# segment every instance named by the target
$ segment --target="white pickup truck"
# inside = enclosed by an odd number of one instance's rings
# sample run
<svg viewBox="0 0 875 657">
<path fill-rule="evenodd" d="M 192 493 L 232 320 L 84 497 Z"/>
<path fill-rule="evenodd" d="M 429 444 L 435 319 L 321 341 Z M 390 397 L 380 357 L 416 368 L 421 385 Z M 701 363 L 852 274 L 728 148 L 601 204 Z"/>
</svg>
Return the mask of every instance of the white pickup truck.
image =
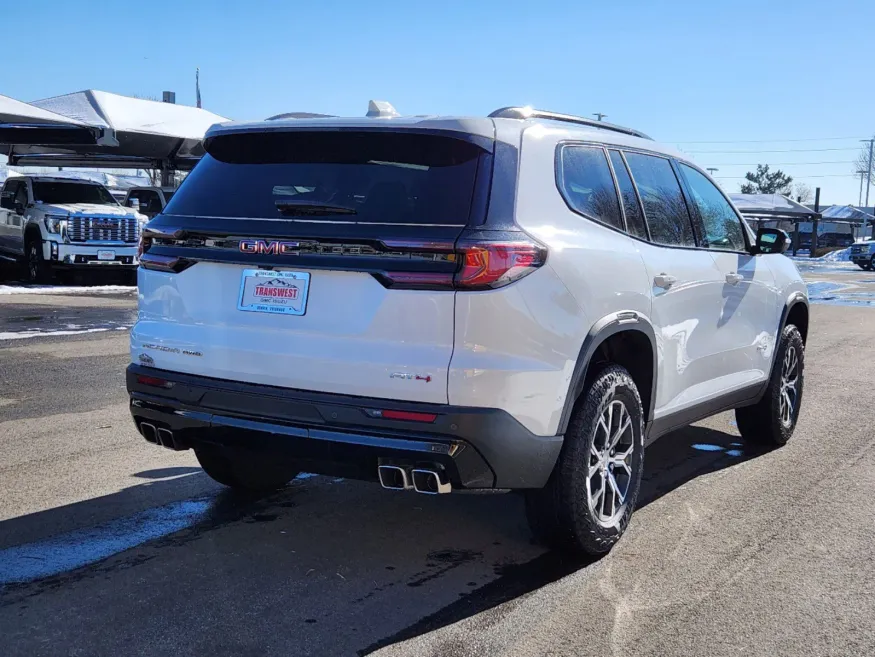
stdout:
<svg viewBox="0 0 875 657">
<path fill-rule="evenodd" d="M 133 276 L 138 265 L 137 252 L 141 227 L 148 219 L 134 210 L 120 205 L 103 185 L 91 181 L 37 175 L 10 177 L 0 191 L 0 259 L 17 261 L 23 265 L 25 274 L 29 282 L 50 282 L 57 270 L 96 269 L 129 270 Z"/>
</svg>

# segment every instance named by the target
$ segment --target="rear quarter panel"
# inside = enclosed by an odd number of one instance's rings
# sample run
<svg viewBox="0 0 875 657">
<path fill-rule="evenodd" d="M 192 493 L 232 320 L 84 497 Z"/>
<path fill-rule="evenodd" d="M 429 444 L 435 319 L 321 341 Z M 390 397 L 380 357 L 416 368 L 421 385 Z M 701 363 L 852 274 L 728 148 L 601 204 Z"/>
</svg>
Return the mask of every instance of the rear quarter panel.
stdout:
<svg viewBox="0 0 875 657">
<path fill-rule="evenodd" d="M 508 287 L 493 291 L 457 294 L 455 348 L 449 376 L 449 403 L 505 409 L 536 435 L 556 435 L 575 366 L 586 335 L 599 319 L 617 311 L 633 310 L 649 318 L 651 306 L 646 271 L 634 239 L 572 212 L 556 188 L 554 158 L 557 144 L 568 136 L 566 132 L 537 125 L 523 132 L 515 209 L 516 224 L 549 248 L 546 266 Z"/>
</svg>

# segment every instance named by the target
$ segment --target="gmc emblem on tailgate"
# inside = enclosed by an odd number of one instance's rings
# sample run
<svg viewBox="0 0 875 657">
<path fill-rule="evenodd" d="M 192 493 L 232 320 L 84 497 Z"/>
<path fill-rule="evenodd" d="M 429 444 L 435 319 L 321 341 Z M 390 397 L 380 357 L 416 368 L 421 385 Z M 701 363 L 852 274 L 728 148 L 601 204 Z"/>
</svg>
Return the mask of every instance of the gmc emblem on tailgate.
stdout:
<svg viewBox="0 0 875 657">
<path fill-rule="evenodd" d="M 244 239 L 239 241 L 239 251 L 246 253 L 276 255 L 274 254 L 287 255 L 295 251 L 300 247 L 300 242 L 290 241 L 273 241 Z"/>
</svg>

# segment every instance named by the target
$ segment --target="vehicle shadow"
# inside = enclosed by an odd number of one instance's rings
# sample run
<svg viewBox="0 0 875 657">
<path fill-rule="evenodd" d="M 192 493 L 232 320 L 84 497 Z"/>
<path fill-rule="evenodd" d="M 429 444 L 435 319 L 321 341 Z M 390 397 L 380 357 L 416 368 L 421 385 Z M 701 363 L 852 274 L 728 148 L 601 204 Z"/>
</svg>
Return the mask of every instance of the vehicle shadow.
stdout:
<svg viewBox="0 0 875 657">
<path fill-rule="evenodd" d="M 530 540 L 520 495 L 471 494 L 434 497 L 384 491 L 371 484 L 320 477 L 297 480 L 285 490 L 265 497 L 246 497 L 213 488 L 195 468 L 173 467 L 136 473 L 147 482 L 104 497 L 0 522 L 0 536 L 10 537 L 13 547 L 33 532 L 33 526 L 65 527 L 64 518 L 78 517 L 89 529 L 82 537 L 81 550 L 90 550 L 88 542 L 104 540 L 92 523 L 109 509 L 138 514 L 133 530 L 122 524 L 122 531 L 143 531 L 149 502 L 203 505 L 190 525 L 83 567 L 34 581 L 0 587 L 0 655 L 36 654 L 51 639 L 67 650 L 97 655 L 125 654 L 136 638 L 138 654 L 212 655 L 261 654 L 368 654 L 384 646 L 443 627 L 529 593 L 593 563 L 546 551 Z M 643 507 L 695 478 L 760 455 L 730 434 L 702 427 L 692 427 L 666 436 L 649 448 L 639 507 Z M 113 542 L 119 540 L 119 526 L 110 524 Z M 28 628 L 40 626 L 39 637 Z"/>
<path fill-rule="evenodd" d="M 744 442 L 737 436 L 706 427 L 690 426 L 662 437 L 646 450 L 645 467 L 637 508 L 641 509 L 696 478 L 749 460 L 768 452 L 764 448 Z M 504 569 L 499 578 L 469 594 L 455 603 L 360 652 L 365 655 L 398 642 L 404 641 L 462 620 L 524 595 L 595 563 L 599 558 L 574 558 L 551 550 L 526 563 L 511 565 Z"/>
</svg>

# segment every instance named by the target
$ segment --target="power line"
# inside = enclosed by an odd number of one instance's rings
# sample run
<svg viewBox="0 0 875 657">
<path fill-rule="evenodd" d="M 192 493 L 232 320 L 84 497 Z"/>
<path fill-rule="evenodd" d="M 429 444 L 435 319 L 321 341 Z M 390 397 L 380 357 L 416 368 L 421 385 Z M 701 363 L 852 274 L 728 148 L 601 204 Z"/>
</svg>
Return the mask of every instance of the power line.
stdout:
<svg viewBox="0 0 875 657">
<path fill-rule="evenodd" d="M 715 166 L 752 166 L 760 164 L 767 164 L 770 166 L 806 165 L 844 164 L 854 164 L 856 161 L 821 161 L 819 162 L 769 162 L 767 163 L 763 162 L 741 163 L 716 163 Z"/>
<path fill-rule="evenodd" d="M 860 147 L 849 147 L 845 148 L 832 148 L 810 149 L 794 149 L 772 150 L 711 150 L 699 151 L 693 150 L 684 152 L 695 154 L 751 154 L 774 153 L 805 152 L 847 151 L 858 151 Z"/>
<path fill-rule="evenodd" d="M 796 142 L 819 141 L 839 141 L 843 140 L 848 141 L 861 139 L 858 137 L 825 137 L 821 138 L 807 138 L 785 139 L 742 140 L 708 141 L 672 141 L 669 143 L 688 144 L 722 144 L 745 143 L 773 143 Z"/>
<path fill-rule="evenodd" d="M 841 177 L 854 176 L 857 174 L 822 174 L 820 175 L 800 175 L 796 177 L 800 179 L 816 178 L 837 177 Z M 746 179 L 746 176 L 715 176 L 716 178 L 721 179 Z"/>
</svg>

